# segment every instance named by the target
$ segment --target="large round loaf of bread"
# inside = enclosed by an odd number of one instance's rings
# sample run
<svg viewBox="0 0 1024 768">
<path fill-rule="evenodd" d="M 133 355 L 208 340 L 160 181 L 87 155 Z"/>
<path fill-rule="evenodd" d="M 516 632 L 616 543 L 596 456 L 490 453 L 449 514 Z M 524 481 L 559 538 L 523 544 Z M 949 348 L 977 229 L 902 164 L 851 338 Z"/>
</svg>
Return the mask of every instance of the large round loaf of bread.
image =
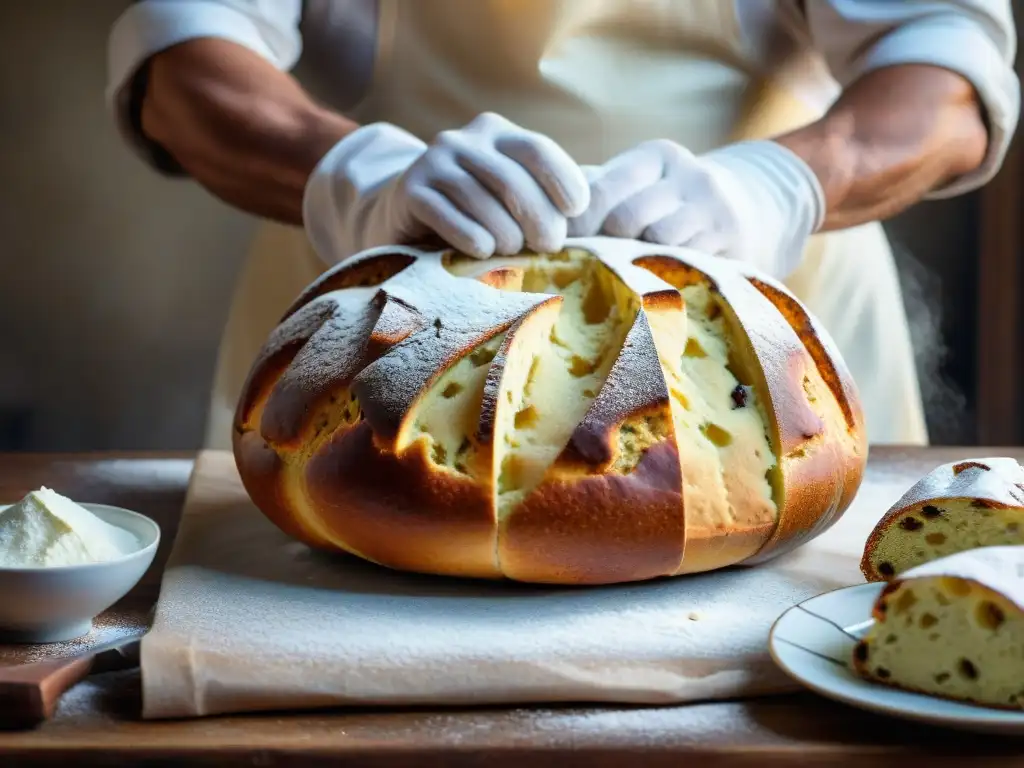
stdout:
<svg viewBox="0 0 1024 768">
<path fill-rule="evenodd" d="M 300 296 L 267 341 L 250 373 L 236 412 L 233 449 L 242 479 L 255 504 L 282 530 L 313 547 L 345 552 L 391 568 L 438 574 L 565 584 L 597 584 L 633 581 L 761 562 L 804 543 L 830 526 L 849 505 L 862 479 L 867 453 L 862 411 L 851 376 L 825 330 L 784 286 L 739 264 L 690 251 L 622 240 L 595 238 L 571 241 L 564 252 L 477 261 L 452 252 L 386 246 L 365 252 L 328 271 Z"/>
</svg>

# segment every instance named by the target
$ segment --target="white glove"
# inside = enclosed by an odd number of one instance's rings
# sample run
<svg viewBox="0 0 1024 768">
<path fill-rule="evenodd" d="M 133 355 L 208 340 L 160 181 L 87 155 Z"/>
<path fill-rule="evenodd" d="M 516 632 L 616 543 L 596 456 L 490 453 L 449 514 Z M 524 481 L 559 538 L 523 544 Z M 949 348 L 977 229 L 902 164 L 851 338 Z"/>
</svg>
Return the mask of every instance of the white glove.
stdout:
<svg viewBox="0 0 1024 768">
<path fill-rule="evenodd" d="M 570 222 L 570 235 L 576 237 L 603 234 L 676 246 L 687 246 L 714 255 L 743 260 L 779 279 L 784 279 L 799 265 L 807 237 L 821 227 L 825 213 L 825 197 L 820 183 L 808 165 L 788 149 L 773 141 L 743 141 L 698 156 L 669 140 L 653 140 L 619 154 L 604 165 L 585 169 L 591 182 L 591 202 L 587 211 Z"/>
<path fill-rule="evenodd" d="M 307 181 L 302 208 L 307 234 L 318 255 L 329 263 L 338 262 L 364 249 L 381 245 L 412 243 L 434 233 L 451 246 L 476 258 L 513 254 L 526 248 L 543 252 L 560 250 L 567 236 L 568 218 L 583 212 L 591 199 L 587 180 L 579 166 L 550 138 L 524 129 L 499 116 L 485 112 L 462 129 L 442 132 L 428 145 L 394 125 L 383 123 L 364 125 L 340 141 L 321 160 Z"/>
</svg>

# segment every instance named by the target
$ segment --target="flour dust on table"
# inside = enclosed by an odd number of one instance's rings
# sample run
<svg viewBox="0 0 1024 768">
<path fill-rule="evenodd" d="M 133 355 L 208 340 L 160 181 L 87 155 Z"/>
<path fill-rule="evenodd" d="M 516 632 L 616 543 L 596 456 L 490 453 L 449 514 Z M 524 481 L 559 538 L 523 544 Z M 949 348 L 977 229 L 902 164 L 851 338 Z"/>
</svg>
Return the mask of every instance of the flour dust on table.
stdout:
<svg viewBox="0 0 1024 768">
<path fill-rule="evenodd" d="M 251 503 L 229 452 L 205 452 L 197 460 L 178 536 L 165 575 L 153 627 L 141 645 L 144 715 L 150 718 L 205 716 L 220 713 L 342 705 L 491 704 L 566 702 L 674 703 L 788 692 L 800 687 L 773 663 L 766 648 L 770 626 L 784 610 L 810 597 L 863 580 L 858 567 L 864 541 L 881 514 L 907 489 L 903 476 L 869 471 L 857 498 L 838 524 L 796 551 L 761 565 L 625 585 L 579 588 L 430 577 L 384 569 L 348 556 L 317 553 L 280 531 Z"/>
</svg>

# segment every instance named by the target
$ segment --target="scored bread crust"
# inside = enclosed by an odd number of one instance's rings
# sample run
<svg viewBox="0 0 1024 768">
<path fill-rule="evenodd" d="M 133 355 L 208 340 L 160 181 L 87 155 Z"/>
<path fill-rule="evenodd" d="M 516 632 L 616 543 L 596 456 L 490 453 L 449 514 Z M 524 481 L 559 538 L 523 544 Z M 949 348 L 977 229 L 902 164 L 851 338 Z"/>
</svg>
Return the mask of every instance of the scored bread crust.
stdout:
<svg viewBox="0 0 1024 768">
<path fill-rule="evenodd" d="M 498 559 L 507 575 L 518 580 L 588 583 L 652 578 L 674 572 L 683 558 L 685 531 L 679 454 L 669 427 L 664 438 L 648 448 L 633 471 L 628 475 L 607 471 L 614 460 L 614 429 L 626 418 L 658 413 L 667 418 L 669 396 L 656 355 L 648 353 L 655 346 L 645 311 L 641 308 L 605 384 L 544 479 L 509 516 L 500 538 Z M 600 535 L 584 535 L 590 531 L 601 531 Z"/>
<path fill-rule="evenodd" d="M 569 584 L 617 583 L 760 562 L 799 546 L 834 523 L 850 503 L 863 477 L 867 454 L 863 414 L 852 378 L 827 333 L 785 287 L 741 265 L 683 249 L 605 238 L 571 240 L 562 254 L 509 257 L 474 263 L 451 252 L 395 246 L 371 249 L 326 272 L 295 301 L 252 365 L 235 414 L 234 451 L 242 481 L 256 505 L 286 533 L 316 548 L 342 550 L 391 568 L 449 575 Z M 554 344 L 568 300 L 551 292 L 530 292 L 535 269 L 559 270 L 571 262 L 613 299 L 608 325 L 586 318 L 604 349 L 577 373 L 594 388 L 565 408 L 580 408 L 575 426 L 558 436 L 549 460 L 533 459 L 535 478 L 507 496 L 504 459 L 531 446 L 517 424 L 533 382 L 538 347 Z M 707 302 L 707 323 L 720 322 L 728 343 L 728 369 L 745 393 L 735 408 L 757 408 L 770 457 L 764 500 L 750 496 L 758 478 L 735 479 L 730 467 L 753 473 L 738 443 L 702 444 L 703 456 L 721 468 L 717 503 L 697 480 L 688 449 L 695 427 L 675 366 L 686 342 L 687 324 L 703 322 L 684 295 Z M 551 411 L 539 414 L 542 426 L 558 421 Z"/>
<path fill-rule="evenodd" d="M 855 649 L 852 659 L 854 671 L 865 679 L 894 688 L 956 701 L 974 702 L 971 698 L 952 694 L 940 685 L 927 686 L 910 684 L 897 678 L 903 670 L 891 669 L 886 677 L 879 676 L 871 669 L 877 661 L 873 653 L 880 637 L 886 634 L 895 594 L 905 585 L 922 584 L 950 579 L 968 583 L 977 588 L 982 599 L 1003 606 L 1005 612 L 1012 612 L 1015 616 L 1002 615 L 1001 620 L 1008 618 L 1024 621 L 1024 545 L 982 547 L 963 551 L 910 568 L 887 583 L 873 603 L 871 616 L 876 623 Z M 1024 688 L 1019 703 L 983 701 L 985 707 L 1018 711 L 1024 703 Z M 962 650 L 974 656 L 980 651 L 972 638 Z M 935 650 L 925 647 L 914 660 L 934 656 Z M 902 615 L 896 623 L 898 629 L 908 624 Z"/>
<path fill-rule="evenodd" d="M 973 521 L 966 516 L 981 518 L 995 510 L 1010 510 L 1022 514 L 1018 524 L 1013 525 L 1015 531 L 1007 531 L 991 540 L 965 541 L 957 549 L 971 548 L 982 545 L 1024 544 L 1024 466 L 1014 459 L 1007 457 L 986 457 L 961 460 L 940 465 L 919 480 L 898 499 L 875 526 L 866 541 L 860 565 L 861 571 L 868 581 L 889 581 L 900 574 L 880 570 L 884 563 L 882 551 L 887 537 L 907 534 L 924 536 L 928 534 L 930 513 L 949 516 L 951 506 L 967 506 L 966 511 L 960 512 L 961 519 L 951 522 L 959 528 L 961 537 L 969 534 Z"/>
</svg>

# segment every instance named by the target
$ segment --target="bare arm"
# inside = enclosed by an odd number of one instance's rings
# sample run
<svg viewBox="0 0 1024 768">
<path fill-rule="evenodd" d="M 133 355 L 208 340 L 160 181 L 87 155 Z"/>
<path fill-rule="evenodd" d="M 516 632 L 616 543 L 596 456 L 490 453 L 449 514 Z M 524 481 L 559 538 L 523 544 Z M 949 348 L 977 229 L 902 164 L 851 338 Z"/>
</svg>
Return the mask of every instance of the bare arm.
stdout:
<svg viewBox="0 0 1024 768">
<path fill-rule="evenodd" d="M 919 65 L 899 65 L 873 71 L 851 85 L 822 119 L 777 139 L 807 162 L 821 181 L 827 201 L 827 213 L 823 230 L 834 230 L 890 217 L 922 199 L 929 191 L 977 168 L 985 157 L 988 135 L 979 101 L 972 86 L 962 76 L 938 67 Z"/>
<path fill-rule="evenodd" d="M 141 125 L 143 133 L 170 153 L 185 171 L 214 195 L 236 207 L 256 215 L 296 225 L 302 224 L 302 199 L 306 180 L 318 161 L 338 141 L 359 126 L 314 102 L 291 75 L 282 72 L 257 54 L 240 45 L 222 39 L 204 38 L 185 42 L 162 51 L 150 59 L 147 88 L 142 102 Z"/>
</svg>

